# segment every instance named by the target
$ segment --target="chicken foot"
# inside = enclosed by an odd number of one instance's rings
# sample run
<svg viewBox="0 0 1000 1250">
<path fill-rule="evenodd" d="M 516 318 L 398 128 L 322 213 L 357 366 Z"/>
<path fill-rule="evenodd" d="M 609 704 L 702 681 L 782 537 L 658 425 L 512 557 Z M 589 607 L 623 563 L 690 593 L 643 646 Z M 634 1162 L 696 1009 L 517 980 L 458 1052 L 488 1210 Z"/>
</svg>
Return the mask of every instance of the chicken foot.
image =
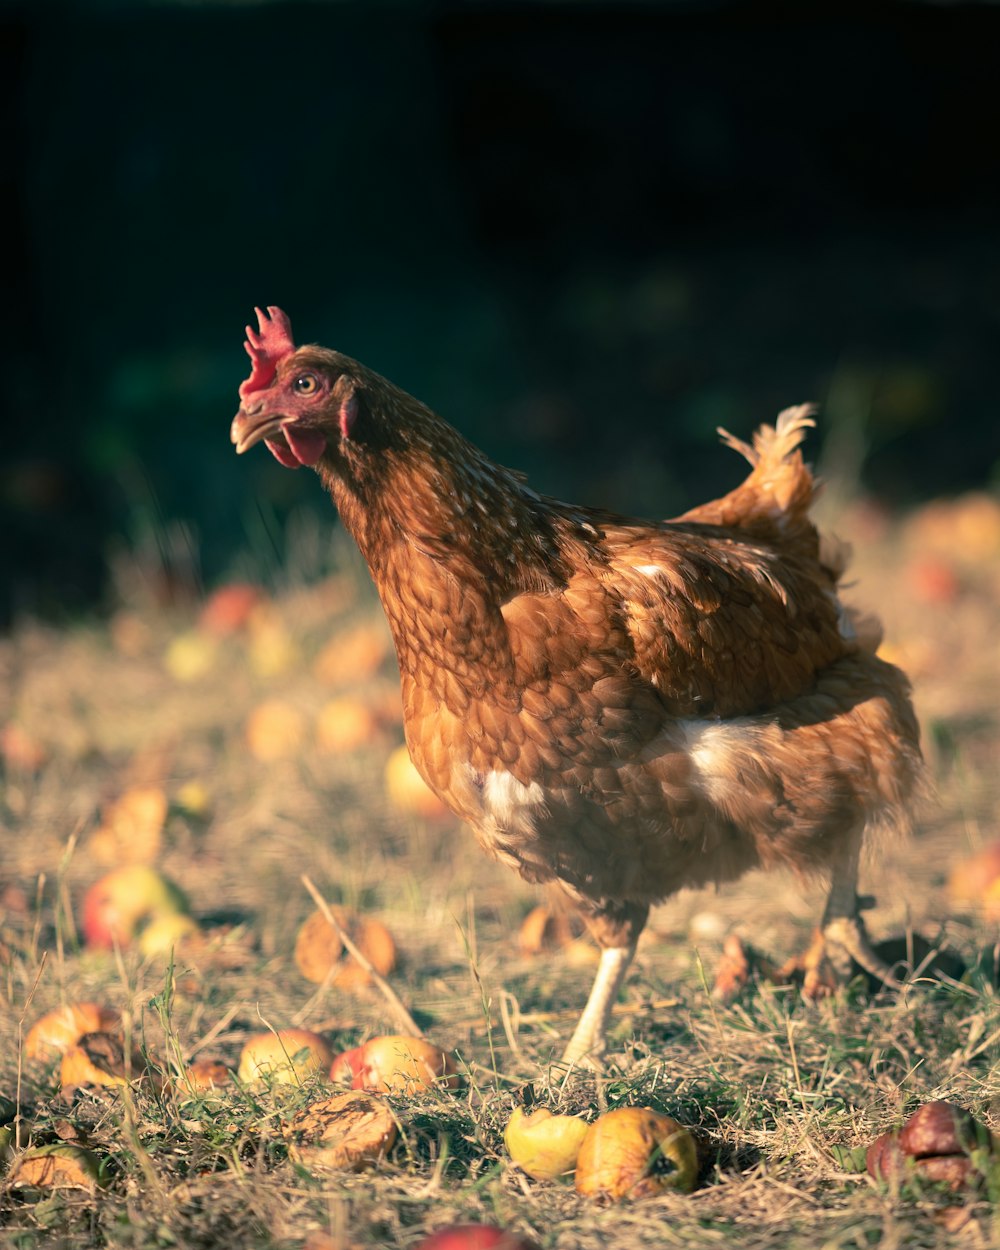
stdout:
<svg viewBox="0 0 1000 1250">
<path fill-rule="evenodd" d="M 571 1038 L 563 1053 L 562 1063 L 572 1066 L 599 1067 L 605 1048 L 607 1030 L 612 1010 L 634 955 L 638 938 L 647 920 L 649 908 L 644 904 L 609 904 L 584 917 L 589 929 L 601 948 L 600 960 L 589 997 Z"/>
<path fill-rule="evenodd" d="M 731 1000 L 754 976 L 778 985 L 799 984 L 805 998 L 815 1000 L 832 994 L 851 979 L 858 967 L 889 989 L 903 988 L 887 964 L 871 946 L 861 914 L 875 905 L 872 896 L 859 896 L 856 889 L 860 855 L 859 838 L 846 839 L 842 852 L 833 863 L 829 893 L 821 925 L 815 929 L 808 948 L 779 966 L 732 934 L 726 939 L 713 990 L 714 996 L 723 1001 Z"/>
<path fill-rule="evenodd" d="M 874 900 L 869 897 L 858 897 L 857 888 L 861 849 L 861 834 L 844 839 L 842 852 L 832 863 L 830 889 L 820 929 L 824 959 L 832 968 L 836 983 L 845 983 L 853 973 L 852 960 L 865 971 L 891 989 L 901 989 L 902 985 L 893 975 L 889 966 L 873 949 L 868 938 L 861 913 L 873 906 Z M 808 976 L 804 992 L 813 998 L 825 992 L 822 982 L 818 983 L 811 994 Z"/>
</svg>

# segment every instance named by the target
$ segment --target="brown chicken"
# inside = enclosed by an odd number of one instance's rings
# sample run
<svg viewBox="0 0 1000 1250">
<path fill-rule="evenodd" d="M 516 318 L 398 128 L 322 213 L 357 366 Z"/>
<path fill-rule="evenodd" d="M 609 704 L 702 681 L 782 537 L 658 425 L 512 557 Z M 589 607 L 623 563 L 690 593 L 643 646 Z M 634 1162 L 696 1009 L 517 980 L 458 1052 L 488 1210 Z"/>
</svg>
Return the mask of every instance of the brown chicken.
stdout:
<svg viewBox="0 0 1000 1250">
<path fill-rule="evenodd" d="M 822 543 L 807 514 L 816 485 L 797 448 L 812 421 L 808 407 L 791 408 L 757 432 L 753 447 L 722 434 L 754 467 L 730 494 L 666 523 L 633 520 L 537 495 L 514 472 L 496 465 L 427 407 L 354 360 L 318 346 L 295 347 L 286 315 L 271 307 L 246 337 L 252 366 L 230 434 L 239 454 L 263 440 L 282 465 L 315 467 L 368 564 L 396 642 L 409 752 L 428 785 L 473 828 L 482 847 L 533 882 L 558 882 L 582 909 L 603 952 L 589 1000 L 562 1058 L 568 1063 L 596 1060 L 603 1050 L 608 1019 L 651 905 L 683 887 L 732 880 L 754 866 L 829 873 L 831 885 L 821 929 L 832 960 L 843 972 L 855 961 L 889 979 L 865 936 L 856 889 L 861 844 L 879 831 L 905 828 L 922 766 L 906 676 L 874 655 L 879 630 L 838 601 L 843 555 Z"/>
</svg>

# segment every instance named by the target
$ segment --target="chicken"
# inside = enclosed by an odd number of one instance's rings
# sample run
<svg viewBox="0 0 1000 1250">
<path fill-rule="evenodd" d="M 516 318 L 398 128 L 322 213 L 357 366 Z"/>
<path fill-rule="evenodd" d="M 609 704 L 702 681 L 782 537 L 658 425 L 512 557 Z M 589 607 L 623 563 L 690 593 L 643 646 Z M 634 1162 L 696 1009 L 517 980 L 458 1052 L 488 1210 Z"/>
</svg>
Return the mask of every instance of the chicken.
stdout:
<svg viewBox="0 0 1000 1250">
<path fill-rule="evenodd" d="M 567 1064 L 600 1062 L 609 1016 L 652 904 L 685 887 L 729 881 L 756 867 L 829 874 L 830 888 L 821 931 L 832 961 L 846 973 L 852 960 L 888 978 L 865 934 L 856 887 L 862 844 L 879 832 L 906 829 L 921 773 L 918 733 L 904 673 L 875 657 L 879 630 L 840 602 L 837 591 L 844 553 L 822 543 L 807 514 L 816 486 L 798 448 L 812 420 L 808 407 L 790 408 L 758 431 L 752 447 L 720 432 L 753 466 L 746 480 L 729 494 L 666 523 L 638 521 L 540 496 L 512 471 L 495 464 L 428 408 L 358 362 L 320 346 L 295 347 L 286 315 L 272 306 L 246 334 L 252 366 L 230 434 L 239 454 L 262 440 L 283 465 L 315 467 L 369 566 L 395 641 L 400 671 L 407 743 L 414 763 L 432 790 L 471 826 L 482 848 L 532 882 L 557 882 L 581 909 L 602 951 L 590 998 L 562 1057 Z"/>
</svg>

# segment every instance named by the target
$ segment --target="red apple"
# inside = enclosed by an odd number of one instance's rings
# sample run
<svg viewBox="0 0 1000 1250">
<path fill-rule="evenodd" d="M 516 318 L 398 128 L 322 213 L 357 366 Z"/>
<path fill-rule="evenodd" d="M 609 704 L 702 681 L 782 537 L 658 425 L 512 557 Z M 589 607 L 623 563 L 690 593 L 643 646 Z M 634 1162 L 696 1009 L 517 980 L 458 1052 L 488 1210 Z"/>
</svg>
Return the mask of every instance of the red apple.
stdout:
<svg viewBox="0 0 1000 1250">
<path fill-rule="evenodd" d="M 386 1093 L 416 1094 L 436 1088 L 455 1089 L 459 1082 L 454 1063 L 449 1054 L 424 1039 L 395 1035 L 372 1038 L 362 1046 L 342 1053 L 334 1060 L 330 1070 L 330 1079 L 337 1083 L 350 1085 L 352 1089 Z"/>
<path fill-rule="evenodd" d="M 86 944 L 94 948 L 113 949 L 115 945 L 127 946 L 146 922 L 166 914 L 186 914 L 189 910 L 187 899 L 179 888 L 156 870 L 142 863 L 123 867 L 108 874 L 90 887 L 83 899 L 82 928 Z"/>
<path fill-rule="evenodd" d="M 208 633 L 223 637 L 236 633 L 245 627 L 253 611 L 263 599 L 263 593 L 258 587 L 248 583 L 235 582 L 217 588 L 206 600 L 199 617 L 199 627 Z"/>
<path fill-rule="evenodd" d="M 418 1244 L 414 1250 L 539 1250 L 537 1243 L 516 1233 L 489 1225 L 468 1223 L 449 1225 L 436 1230 Z"/>
</svg>

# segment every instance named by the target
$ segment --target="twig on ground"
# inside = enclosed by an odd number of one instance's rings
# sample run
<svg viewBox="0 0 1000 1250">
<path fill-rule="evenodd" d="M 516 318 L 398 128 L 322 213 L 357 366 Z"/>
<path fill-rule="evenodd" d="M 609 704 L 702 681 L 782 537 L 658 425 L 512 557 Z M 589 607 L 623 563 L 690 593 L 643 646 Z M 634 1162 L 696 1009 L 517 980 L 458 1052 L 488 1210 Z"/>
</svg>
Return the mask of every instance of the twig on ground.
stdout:
<svg viewBox="0 0 1000 1250">
<path fill-rule="evenodd" d="M 405 1033 L 416 1038 L 424 1038 L 425 1034 L 413 1018 L 402 1001 L 385 979 L 380 975 L 339 923 L 328 905 L 307 874 L 302 874 L 301 880 L 320 912 L 338 935 L 347 950 L 369 975 L 373 983 L 384 997 L 388 1006 Z"/>
</svg>

